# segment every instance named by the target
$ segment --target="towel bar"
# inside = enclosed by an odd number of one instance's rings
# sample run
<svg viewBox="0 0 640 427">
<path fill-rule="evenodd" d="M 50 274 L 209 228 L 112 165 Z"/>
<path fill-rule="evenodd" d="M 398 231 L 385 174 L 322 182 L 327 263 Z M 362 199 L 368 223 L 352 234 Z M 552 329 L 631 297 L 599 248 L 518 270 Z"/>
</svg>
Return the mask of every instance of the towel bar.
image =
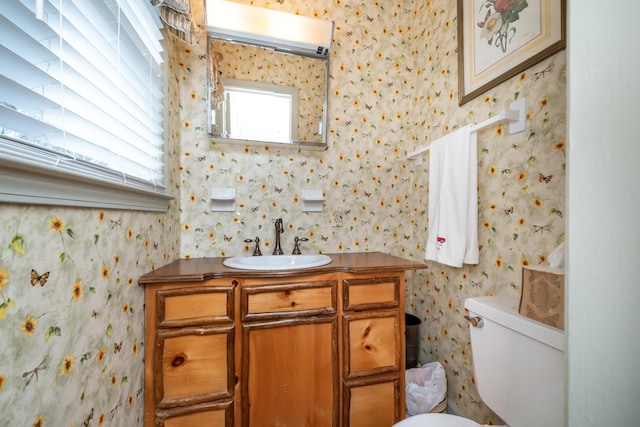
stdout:
<svg viewBox="0 0 640 427">
<path fill-rule="evenodd" d="M 509 134 L 513 134 L 525 130 L 526 106 L 526 102 L 525 97 L 510 104 L 510 108 L 502 111 L 496 115 L 482 122 L 471 126 L 471 132 L 476 132 L 484 128 L 497 123 L 505 121 L 509 121 Z M 417 165 L 422 165 L 422 157 L 419 155 L 429 150 L 429 145 L 425 146 L 421 147 L 412 152 L 407 154 L 407 159 L 415 160 Z"/>
</svg>

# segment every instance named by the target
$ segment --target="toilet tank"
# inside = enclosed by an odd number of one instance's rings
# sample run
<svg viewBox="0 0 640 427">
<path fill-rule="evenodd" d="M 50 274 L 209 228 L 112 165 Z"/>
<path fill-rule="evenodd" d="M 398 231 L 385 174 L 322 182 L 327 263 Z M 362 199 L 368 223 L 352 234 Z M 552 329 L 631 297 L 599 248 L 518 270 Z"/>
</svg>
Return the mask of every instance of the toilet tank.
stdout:
<svg viewBox="0 0 640 427">
<path fill-rule="evenodd" d="M 476 383 L 480 396 L 485 403 L 511 427 L 557 427 L 565 425 L 565 413 L 564 356 L 565 340 L 563 331 L 522 316 L 518 312 L 518 299 L 514 297 L 502 296 L 469 298 L 464 302 L 470 317 L 481 317 L 484 322 L 484 327 L 474 327 L 470 324 L 472 354 Z"/>
</svg>

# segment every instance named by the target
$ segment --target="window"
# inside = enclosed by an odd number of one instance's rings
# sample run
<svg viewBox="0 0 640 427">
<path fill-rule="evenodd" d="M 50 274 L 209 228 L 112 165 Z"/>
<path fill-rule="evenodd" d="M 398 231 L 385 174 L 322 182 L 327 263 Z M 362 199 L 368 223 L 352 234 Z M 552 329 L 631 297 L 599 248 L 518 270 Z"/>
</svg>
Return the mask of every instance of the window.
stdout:
<svg viewBox="0 0 640 427">
<path fill-rule="evenodd" d="M 213 111 L 214 124 L 218 124 L 223 130 L 223 134 L 235 139 L 258 140 L 270 142 L 287 142 L 298 139 L 298 91 L 295 87 L 283 86 L 268 83 L 229 79 L 223 79 L 225 99 L 218 110 Z"/>
<path fill-rule="evenodd" d="M 148 1 L 112 0 L 1 0 L 0 5 L 0 201 L 28 203 L 166 211 L 168 198 L 166 180 L 165 80 L 164 55 L 158 13 Z"/>
</svg>

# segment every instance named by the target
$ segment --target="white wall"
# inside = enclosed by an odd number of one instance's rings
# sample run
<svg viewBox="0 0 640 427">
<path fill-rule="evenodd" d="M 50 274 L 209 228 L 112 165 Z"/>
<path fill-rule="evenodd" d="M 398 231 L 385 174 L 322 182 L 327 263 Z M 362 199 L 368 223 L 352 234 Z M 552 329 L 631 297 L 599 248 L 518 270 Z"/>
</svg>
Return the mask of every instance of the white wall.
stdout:
<svg viewBox="0 0 640 427">
<path fill-rule="evenodd" d="M 640 303 L 640 117 L 638 106 L 640 99 L 640 28 L 637 21 L 640 16 L 640 2 L 629 0 L 611 3 L 593 0 L 569 1 L 568 41 L 568 234 L 568 396 L 569 425 L 578 427 L 599 426 L 640 426 L 640 331 L 636 308 Z"/>
</svg>

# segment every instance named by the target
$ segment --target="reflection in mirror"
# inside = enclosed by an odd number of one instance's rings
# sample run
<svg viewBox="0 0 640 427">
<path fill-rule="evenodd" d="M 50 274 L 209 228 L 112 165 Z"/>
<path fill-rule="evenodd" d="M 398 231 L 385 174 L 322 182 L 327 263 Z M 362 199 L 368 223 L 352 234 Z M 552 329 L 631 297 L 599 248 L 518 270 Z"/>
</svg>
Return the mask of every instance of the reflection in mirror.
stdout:
<svg viewBox="0 0 640 427">
<path fill-rule="evenodd" d="M 210 77 L 209 82 L 210 109 L 209 114 L 210 134 L 221 142 L 247 142 L 282 143 L 324 148 L 326 143 L 325 125 L 328 65 L 328 57 L 310 57 L 278 51 L 273 49 L 209 38 Z"/>
</svg>

